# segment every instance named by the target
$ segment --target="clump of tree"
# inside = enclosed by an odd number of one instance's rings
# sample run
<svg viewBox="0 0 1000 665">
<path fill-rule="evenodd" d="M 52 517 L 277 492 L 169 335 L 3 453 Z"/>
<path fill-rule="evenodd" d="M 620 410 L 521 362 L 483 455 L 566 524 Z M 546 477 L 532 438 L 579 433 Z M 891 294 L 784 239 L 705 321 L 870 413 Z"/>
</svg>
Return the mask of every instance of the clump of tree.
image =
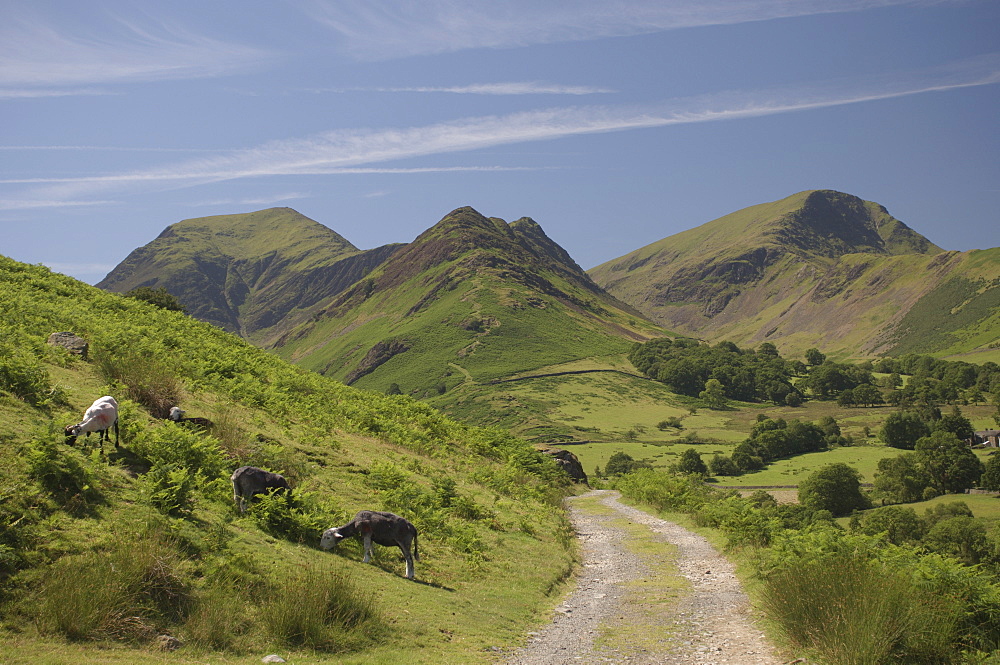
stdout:
<svg viewBox="0 0 1000 665">
<path fill-rule="evenodd" d="M 956 404 L 949 413 L 943 416 L 938 408 L 927 408 L 917 411 L 901 411 L 890 414 L 879 431 L 879 438 L 889 446 L 902 449 L 912 450 L 918 440 L 929 435 L 933 432 L 947 432 L 962 441 L 970 441 L 976 432 L 969 419 L 965 416 Z"/>
<path fill-rule="evenodd" d="M 904 453 L 897 457 L 880 460 L 874 481 L 875 495 L 890 503 L 903 503 L 919 501 L 943 494 L 963 492 L 979 484 L 987 469 L 966 443 L 947 430 L 940 429 L 927 434 L 916 441 L 912 452 Z"/>
<path fill-rule="evenodd" d="M 738 348 L 733 342 L 724 341 L 712 346 L 693 339 L 680 337 L 674 339 L 664 338 L 634 345 L 628 358 L 638 370 L 653 379 L 668 385 L 674 392 L 693 397 L 701 397 L 710 408 L 724 408 L 728 400 L 758 402 L 769 401 L 784 405 L 792 393 L 801 403 L 801 396 L 792 384 L 798 366 L 781 358 L 773 344 L 764 343 L 755 350 Z"/>
<path fill-rule="evenodd" d="M 883 358 L 876 362 L 842 363 L 833 361 L 818 349 L 812 348 L 805 352 L 805 361 L 783 359 L 773 344 L 766 342 L 753 349 L 743 349 L 727 340 L 711 346 L 693 338 L 658 339 L 636 344 L 630 352 L 629 359 L 637 369 L 646 375 L 669 386 L 674 392 L 703 399 L 709 408 L 725 408 L 727 400 L 772 403 L 790 406 L 800 406 L 806 393 L 818 399 L 836 399 L 840 405 L 850 407 L 869 407 L 887 404 L 905 409 L 934 408 L 940 404 L 983 403 L 992 395 L 997 406 L 996 420 L 1000 427 L 1000 365 L 991 361 L 980 365 L 911 354 L 898 358 Z"/>
<path fill-rule="evenodd" d="M 911 408 L 918 405 L 949 403 L 976 403 L 985 402 L 987 393 L 997 396 L 1000 392 L 1000 365 L 994 362 L 988 362 L 978 365 L 961 361 L 950 361 L 914 354 L 907 354 L 899 358 L 884 358 L 874 362 L 874 371 L 890 376 L 884 377 L 886 384 L 895 383 L 886 397 L 889 404 L 906 408 Z M 910 376 L 904 387 L 901 376 Z"/>
<path fill-rule="evenodd" d="M 845 463 L 835 463 L 823 467 L 814 472 L 801 482 L 798 489 L 799 503 L 813 510 L 828 510 L 835 518 L 851 514 L 854 510 L 862 510 L 871 507 L 869 499 L 861 490 L 861 473 Z"/>
<path fill-rule="evenodd" d="M 147 286 L 142 286 L 131 290 L 125 293 L 124 296 L 145 302 L 166 310 L 186 313 L 186 307 L 174 296 L 167 291 L 165 287 L 159 287 L 155 289 Z"/>
<path fill-rule="evenodd" d="M 774 460 L 804 453 L 825 450 L 831 445 L 845 443 L 846 439 L 841 436 L 839 426 L 833 418 L 826 417 L 818 424 L 803 422 L 796 419 L 789 422 L 781 418 L 773 419 L 760 414 L 746 441 L 738 444 L 729 458 L 719 454 L 711 460 L 710 465 L 713 475 L 738 475 L 742 473 L 760 470 Z"/>
<path fill-rule="evenodd" d="M 940 503 L 926 509 L 922 517 L 913 508 L 905 506 L 886 506 L 852 516 L 850 526 L 851 532 L 880 537 L 892 545 L 917 547 L 957 559 L 968 565 L 996 562 L 1000 559 L 1000 544 L 990 540 L 985 520 L 975 518 L 969 506 L 962 500 L 949 503 Z"/>
<path fill-rule="evenodd" d="M 700 476 L 707 476 L 709 472 L 708 466 L 706 465 L 701 456 L 695 448 L 688 448 L 682 453 L 675 469 L 680 473 Z"/>
</svg>

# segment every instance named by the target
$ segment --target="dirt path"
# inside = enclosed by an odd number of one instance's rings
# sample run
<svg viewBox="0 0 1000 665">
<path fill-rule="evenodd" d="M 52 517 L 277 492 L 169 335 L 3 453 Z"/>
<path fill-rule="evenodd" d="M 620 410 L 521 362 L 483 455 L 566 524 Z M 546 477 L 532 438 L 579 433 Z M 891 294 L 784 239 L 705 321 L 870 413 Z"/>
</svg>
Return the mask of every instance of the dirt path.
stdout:
<svg viewBox="0 0 1000 665">
<path fill-rule="evenodd" d="M 537 633 L 529 634 L 529 643 L 506 660 L 507 665 L 617 664 L 640 665 L 779 665 L 783 662 L 750 620 L 748 601 L 730 565 L 704 538 L 684 528 L 618 502 L 618 492 L 596 490 L 569 501 L 571 518 L 582 542 L 583 564 L 576 588 L 557 609 L 552 623 Z"/>
</svg>

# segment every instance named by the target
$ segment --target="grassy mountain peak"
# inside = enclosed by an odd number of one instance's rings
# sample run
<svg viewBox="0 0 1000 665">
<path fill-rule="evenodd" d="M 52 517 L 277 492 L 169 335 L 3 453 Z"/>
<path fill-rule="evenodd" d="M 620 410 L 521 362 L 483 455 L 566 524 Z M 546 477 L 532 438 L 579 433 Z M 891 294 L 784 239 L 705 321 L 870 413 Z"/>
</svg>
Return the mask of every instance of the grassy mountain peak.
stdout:
<svg viewBox="0 0 1000 665">
<path fill-rule="evenodd" d="M 597 283 L 668 329 L 714 341 L 726 339 L 746 346 L 770 340 L 790 355 L 815 346 L 843 356 L 863 356 L 915 348 L 925 352 L 959 347 L 969 351 L 994 342 L 985 334 L 1000 270 L 996 264 L 971 259 L 969 253 L 946 252 L 890 215 L 884 206 L 829 189 L 800 192 L 778 201 L 752 206 L 658 241 L 588 271 Z M 935 314 L 935 345 L 933 349 L 912 339 L 926 329 L 918 320 L 906 319 L 907 312 L 927 296 L 923 307 L 953 313 L 948 322 Z"/>
<path fill-rule="evenodd" d="M 281 330 L 303 317 L 319 297 L 335 293 L 356 281 L 393 250 L 393 245 L 363 252 L 334 231 L 289 208 L 274 208 L 250 213 L 188 219 L 169 226 L 153 241 L 135 250 L 96 286 L 110 291 L 125 292 L 141 286 L 164 287 L 182 302 L 193 316 L 256 341 L 266 341 L 270 329 L 276 326 Z"/>
<path fill-rule="evenodd" d="M 485 216 L 470 207 L 458 208 L 395 253 L 362 280 L 335 298 L 311 319 L 275 342 L 274 351 L 300 365 L 367 387 L 386 389 L 394 382 L 406 392 L 423 396 L 468 381 L 486 381 L 529 369 L 610 352 L 623 353 L 632 341 L 649 337 L 655 329 L 643 316 L 604 292 L 532 219 L 522 218 L 513 223 Z"/>
</svg>

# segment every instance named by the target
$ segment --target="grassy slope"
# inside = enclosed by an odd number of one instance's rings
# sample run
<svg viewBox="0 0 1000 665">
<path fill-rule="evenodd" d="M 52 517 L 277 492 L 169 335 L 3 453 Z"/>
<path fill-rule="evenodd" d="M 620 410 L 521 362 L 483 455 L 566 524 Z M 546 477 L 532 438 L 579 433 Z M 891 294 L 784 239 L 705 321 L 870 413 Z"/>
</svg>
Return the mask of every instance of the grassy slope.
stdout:
<svg viewBox="0 0 1000 665">
<path fill-rule="evenodd" d="M 148 361 L 169 364 L 183 384 L 181 406 L 227 424 L 238 436 L 227 444 L 231 468 L 249 460 L 286 471 L 302 496 L 312 496 L 330 522 L 344 520 L 357 509 L 393 507 L 394 493 L 373 488 L 372 468 L 388 465 L 402 475 L 404 485 L 419 495 L 428 495 L 433 480 L 453 479 L 458 493 L 490 519 L 457 519 L 459 532 L 444 534 L 412 517 L 422 530 L 418 585 L 402 579 L 396 555 L 381 549 L 375 566 L 362 566 L 356 545 L 336 555 L 262 532 L 252 518 L 235 516 L 223 476 L 203 487 L 190 518 L 164 517 L 147 507 L 136 478 L 97 459 L 78 458 L 97 478 L 102 500 L 80 517 L 57 506 L 43 516 L 29 510 L 17 521 L 13 494 L 0 497 L 8 529 L 15 528 L 30 542 L 29 567 L 2 583 L 3 600 L 16 603 L 3 628 L 0 658 L 5 662 L 193 662 L 205 659 L 194 645 L 169 658 L 114 645 L 74 644 L 39 636 L 31 626 L 32 598 L 48 561 L 102 547 L 115 532 L 155 522 L 182 536 L 191 555 L 186 569 L 195 590 L 211 567 L 237 555 L 270 572 L 325 565 L 373 594 L 377 609 L 392 626 L 392 636 L 354 655 L 308 656 L 312 662 L 387 662 L 465 663 L 490 661 L 486 648 L 512 646 L 552 602 L 552 593 L 569 572 L 572 558 L 565 523 L 548 499 L 547 482 L 520 469 L 527 460 L 546 475 L 551 465 L 500 434 L 464 427 L 409 399 L 358 391 L 291 366 L 203 323 L 105 293 L 43 269 L 0 258 L 0 300 L 7 315 L 3 336 L 30 351 L 66 402 L 36 407 L 9 396 L 0 396 L 0 465 L 6 486 L 36 496 L 39 506 L 51 502 L 28 474 L 22 453 L 51 428 L 74 421 L 95 396 L 118 390 L 99 377 L 93 365 L 47 349 L 42 342 L 49 332 L 70 329 L 90 339 L 93 353 L 134 351 Z M 122 399 L 126 449 L 132 438 L 154 434 L 164 428 L 134 402 Z M 214 662 L 237 662 L 239 655 L 216 655 Z M 183 625 L 159 627 L 185 638 Z M 274 645 L 271 649 L 294 655 L 295 649 Z"/>
</svg>

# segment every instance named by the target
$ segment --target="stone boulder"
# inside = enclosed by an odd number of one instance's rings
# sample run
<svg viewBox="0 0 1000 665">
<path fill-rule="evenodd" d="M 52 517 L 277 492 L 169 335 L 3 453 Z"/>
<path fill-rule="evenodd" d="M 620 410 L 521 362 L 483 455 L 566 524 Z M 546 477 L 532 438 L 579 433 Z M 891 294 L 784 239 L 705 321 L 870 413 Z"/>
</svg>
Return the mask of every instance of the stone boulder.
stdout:
<svg viewBox="0 0 1000 665">
<path fill-rule="evenodd" d="M 549 448 L 540 451 L 553 457 L 557 464 L 576 482 L 588 483 L 588 478 L 579 459 L 574 454 L 566 450 Z"/>
<path fill-rule="evenodd" d="M 84 339 L 71 332 L 57 332 L 50 334 L 47 340 L 47 344 L 64 348 L 72 354 L 80 356 L 84 360 L 88 359 L 89 343 Z"/>
</svg>

